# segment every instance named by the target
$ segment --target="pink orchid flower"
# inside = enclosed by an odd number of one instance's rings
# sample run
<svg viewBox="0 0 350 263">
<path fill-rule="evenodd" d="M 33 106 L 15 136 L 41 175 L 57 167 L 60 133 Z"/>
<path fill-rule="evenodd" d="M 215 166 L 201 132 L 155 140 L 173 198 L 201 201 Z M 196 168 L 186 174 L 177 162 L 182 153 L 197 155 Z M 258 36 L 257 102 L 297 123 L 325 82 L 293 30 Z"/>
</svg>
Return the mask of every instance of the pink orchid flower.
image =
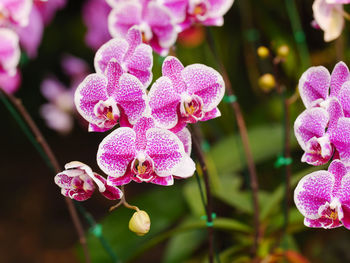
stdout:
<svg viewBox="0 0 350 263">
<path fill-rule="evenodd" d="M 153 63 L 152 48 L 148 45 L 142 43 L 142 38 L 141 33 L 138 27 L 134 26 L 128 30 L 125 38 L 117 37 L 109 41 L 99 48 L 99 49 L 96 53 L 94 61 L 95 69 L 97 73 L 105 74 L 107 66 L 111 59 L 113 59 L 119 63 L 124 73 L 128 73 L 138 78 L 145 87 L 148 87 L 152 79 L 152 69 Z"/>
<path fill-rule="evenodd" d="M 186 178 L 192 176 L 195 170 L 195 164 L 185 151 L 183 144 L 175 134 L 165 129 L 156 128 L 152 118 L 144 117 L 137 122 L 133 128 L 123 127 L 117 129 L 105 138 L 100 144 L 97 155 L 97 161 L 99 166 L 108 176 L 108 184 L 116 186 L 127 184 L 132 180 L 139 183 L 144 182 L 148 182 L 165 186 L 174 184 L 173 177 L 182 178 Z"/>
<path fill-rule="evenodd" d="M 314 172 L 304 177 L 298 184 L 294 193 L 294 200 L 297 207 L 301 214 L 305 217 L 304 224 L 309 227 L 321 227 L 327 229 L 338 227 L 343 225 L 350 230 L 350 176 L 345 165 L 341 161 L 335 160 L 330 165 L 327 171 L 323 170 Z"/>
<path fill-rule="evenodd" d="M 95 190 L 95 184 L 96 184 L 101 194 L 105 197 L 111 200 L 121 199 L 123 193 L 119 188 L 112 186 L 108 185 L 105 178 L 92 171 L 91 168 L 83 163 L 77 161 L 73 161 L 66 164 L 65 167 L 66 170 L 56 175 L 54 179 L 57 185 L 62 188 L 61 191 L 62 195 L 78 201 L 84 201 L 90 198 Z"/>
<path fill-rule="evenodd" d="M 205 121 L 220 116 L 220 112 L 217 107 L 224 95 L 225 87 L 223 79 L 218 72 L 211 68 L 201 64 L 195 64 L 184 67 L 177 58 L 169 56 L 164 60 L 162 68 L 162 76 L 153 84 L 149 93 L 149 104 L 157 126 L 176 132 L 185 127 L 187 123 L 195 123 L 198 121 Z"/>
<path fill-rule="evenodd" d="M 116 60 L 112 59 L 108 64 L 106 70 L 106 75 L 98 73 L 88 75 L 82 83 L 78 87 L 75 93 L 74 101 L 78 111 L 84 119 L 89 122 L 89 131 L 103 132 L 112 128 L 116 125 L 119 120 L 121 126 L 132 126 L 142 115 L 146 107 L 146 97 L 145 89 L 141 82 L 134 76 L 127 73 L 123 73 L 123 69 Z"/>
<path fill-rule="evenodd" d="M 34 4 L 39 11 L 44 22 L 46 26 L 47 25 L 52 21 L 57 11 L 64 8 L 67 2 L 67 0 L 34 0 Z"/>
<path fill-rule="evenodd" d="M 343 4 L 349 4 L 350 0 L 315 0 L 312 7 L 314 15 L 315 21 L 319 27 L 324 31 L 324 40 L 327 42 L 331 41 L 339 37 L 343 29 L 344 25 L 343 8 Z"/>
<path fill-rule="evenodd" d="M 143 41 L 151 45 L 155 52 L 163 56 L 167 55 L 171 46 L 173 46 L 177 37 L 177 32 L 172 14 L 165 6 L 160 4 L 156 1 L 146 0 L 132 0 L 128 1 L 120 1 L 112 10 L 108 19 L 108 23 L 109 31 L 113 37 L 121 36 L 125 36 L 130 28 L 135 25 L 138 25 L 142 33 L 142 37 Z"/>
<path fill-rule="evenodd" d="M 87 32 L 85 37 L 85 41 L 88 46 L 95 50 L 97 50 L 100 46 L 112 38 L 108 30 L 108 16 L 112 8 L 107 4 L 105 0 L 89 0 L 85 2 L 82 10 L 84 23 L 87 28 Z"/>
<path fill-rule="evenodd" d="M 1 72 L 0 70 L 0 87 L 6 92 L 10 94 L 11 94 L 15 93 L 18 89 L 21 83 L 21 76 L 19 71 L 17 69 L 14 75 L 11 75 L 6 72 Z"/>
<path fill-rule="evenodd" d="M 5 28 L 0 28 L 0 44 L 1 42 L 0 51 L 0 70 L 1 72 L 5 72 L 11 76 L 13 76 L 17 73 L 16 68 L 19 62 L 20 56 L 19 39 L 17 34 L 13 31 L 9 29 Z"/>
<path fill-rule="evenodd" d="M 206 26 L 223 26 L 224 22 L 223 16 L 226 14 L 233 4 L 234 0 L 160 0 L 163 4 L 170 9 L 176 18 L 176 22 L 180 25 L 181 31 L 187 28 L 196 23 L 202 24 Z"/>
<path fill-rule="evenodd" d="M 26 27 L 29 21 L 29 16 L 32 8 L 33 2 L 32 0 L 2 0 L 0 3 L 0 25 L 6 25 L 11 24 Z"/>
</svg>

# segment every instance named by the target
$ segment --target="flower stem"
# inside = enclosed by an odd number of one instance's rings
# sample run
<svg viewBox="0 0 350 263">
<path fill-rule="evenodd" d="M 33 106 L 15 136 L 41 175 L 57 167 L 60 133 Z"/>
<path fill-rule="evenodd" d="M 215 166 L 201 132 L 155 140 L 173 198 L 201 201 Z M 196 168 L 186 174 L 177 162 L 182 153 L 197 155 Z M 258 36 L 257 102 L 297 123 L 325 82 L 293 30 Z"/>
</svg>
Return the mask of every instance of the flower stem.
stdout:
<svg viewBox="0 0 350 263">
<path fill-rule="evenodd" d="M 123 193 L 122 199 L 115 205 L 109 208 L 109 210 L 110 212 L 122 205 L 124 205 L 126 208 L 136 210 L 137 212 L 140 211 L 138 207 L 136 206 L 131 205 L 126 201 L 125 192 L 125 186 L 123 186 L 125 185 L 121 186 L 121 190 Z"/>
<path fill-rule="evenodd" d="M 45 154 L 54 172 L 57 173 L 62 172 L 59 164 L 48 143 L 22 103 L 21 100 L 7 93 L 0 86 L 0 91 L 2 96 L 6 98 L 16 109 L 17 111 L 28 126 L 31 131 L 35 137 L 37 142 L 41 147 Z M 69 197 L 65 197 L 65 201 L 72 220 L 77 232 L 79 237 L 79 241 L 82 246 L 86 262 L 89 263 L 91 262 L 90 256 L 82 224 L 80 220 L 73 202 Z"/>
<path fill-rule="evenodd" d="M 214 236 L 213 223 L 212 225 L 213 220 L 212 216 L 213 212 L 213 200 L 211 192 L 208 172 L 204 154 L 201 148 L 201 144 L 199 140 L 200 136 L 198 133 L 198 131 L 195 126 L 192 130 L 193 133 L 192 138 L 194 150 L 202 171 L 206 192 L 207 205 L 206 206 L 207 220 L 207 224 L 209 252 L 209 263 L 213 263 L 214 261 Z"/>
<path fill-rule="evenodd" d="M 248 167 L 250 179 L 250 185 L 252 190 L 254 213 L 254 223 L 255 227 L 254 242 L 251 253 L 253 257 L 255 257 L 257 249 L 261 234 L 260 231 L 260 211 L 258 197 L 258 192 L 259 190 L 256 169 L 249 141 L 248 134 L 246 126 L 241 110 L 239 103 L 235 100 L 230 102 L 230 104 L 235 114 L 236 119 L 240 134 Z M 209 47 L 219 67 L 219 69 L 224 79 L 226 90 L 228 96 L 235 96 L 234 90 L 232 86 L 226 70 L 222 61 L 218 55 L 215 44 L 214 39 L 209 28 L 207 31 L 208 41 Z"/>
</svg>

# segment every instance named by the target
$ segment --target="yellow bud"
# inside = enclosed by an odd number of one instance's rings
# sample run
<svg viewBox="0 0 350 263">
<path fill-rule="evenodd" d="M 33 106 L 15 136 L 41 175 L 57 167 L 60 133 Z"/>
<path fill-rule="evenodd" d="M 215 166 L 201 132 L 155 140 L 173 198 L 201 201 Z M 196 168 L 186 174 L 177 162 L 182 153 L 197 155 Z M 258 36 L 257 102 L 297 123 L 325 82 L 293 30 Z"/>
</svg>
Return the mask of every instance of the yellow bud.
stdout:
<svg viewBox="0 0 350 263">
<path fill-rule="evenodd" d="M 129 228 L 131 231 L 136 233 L 137 235 L 142 236 L 148 233 L 150 229 L 150 220 L 149 215 L 144 211 L 140 210 L 136 212 L 135 212 L 131 218 L 129 222 Z"/>
<path fill-rule="evenodd" d="M 260 58 L 263 59 L 267 58 L 269 56 L 269 52 L 268 48 L 265 47 L 265 46 L 261 46 L 257 49 L 257 53 Z"/>
<path fill-rule="evenodd" d="M 274 76 L 271 74 L 268 73 L 263 75 L 259 78 L 259 82 L 258 82 L 260 87 L 263 91 L 267 92 L 271 90 L 275 87 L 276 83 Z"/>
<path fill-rule="evenodd" d="M 288 45 L 281 45 L 277 50 L 277 55 L 282 58 L 286 58 L 287 57 L 289 53 L 289 49 Z"/>
</svg>

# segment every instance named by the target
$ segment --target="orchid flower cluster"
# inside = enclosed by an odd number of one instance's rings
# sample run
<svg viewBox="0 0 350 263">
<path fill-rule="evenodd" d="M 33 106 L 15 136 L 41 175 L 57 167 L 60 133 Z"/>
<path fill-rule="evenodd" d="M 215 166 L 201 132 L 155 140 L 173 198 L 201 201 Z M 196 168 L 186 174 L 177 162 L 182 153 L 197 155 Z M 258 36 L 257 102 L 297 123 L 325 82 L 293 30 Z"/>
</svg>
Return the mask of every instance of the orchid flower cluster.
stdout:
<svg viewBox="0 0 350 263">
<path fill-rule="evenodd" d="M 149 91 L 147 89 L 152 80 L 152 68 L 153 64 L 152 49 L 148 44 L 142 43 L 142 33 L 139 27 L 135 26 L 128 30 L 126 38 L 118 37 L 106 42 L 96 53 L 94 63 L 96 72 L 87 76 L 77 88 L 74 100 L 78 111 L 85 120 L 89 122 L 89 131 L 98 132 L 103 132 L 114 129 L 111 133 L 104 138 L 99 146 L 97 154 L 97 162 L 102 171 L 108 175 L 107 179 L 94 175 L 86 165 L 68 165 L 65 171 L 56 176 L 56 183 L 63 189 L 61 194 L 77 200 L 84 200 L 91 195 L 95 184 L 113 187 L 115 194 L 110 194 L 111 188 L 98 187 L 101 193 L 108 190 L 108 196 L 112 198 L 120 198 L 121 193 L 118 187 L 133 181 L 139 183 L 146 182 L 166 186 L 172 185 L 175 179 L 187 178 L 193 175 L 195 168 L 195 164 L 190 156 L 191 150 L 191 134 L 185 125 L 215 118 L 221 115 L 217 107 L 224 95 L 225 89 L 223 78 L 216 70 L 201 64 L 195 64 L 184 67 L 177 58 L 170 56 L 165 59 L 162 66 L 162 76 L 154 82 Z"/>
<path fill-rule="evenodd" d="M 0 5 L 0 85 L 6 92 L 11 93 L 16 91 L 20 84 L 20 75 L 17 68 L 20 60 L 21 51 L 20 50 L 20 45 L 30 57 L 35 57 L 37 52 L 38 47 L 41 41 L 44 26 L 51 21 L 56 11 L 64 6 L 66 1 L 64 0 L 52 0 L 48 1 L 42 0 L 1 0 Z"/>
<path fill-rule="evenodd" d="M 327 171 L 317 171 L 306 176 L 299 182 L 294 194 L 294 198 L 296 205 L 299 210 L 305 217 L 304 222 L 306 226 L 313 227 L 333 228 L 343 225 L 350 230 L 350 186 L 349 182 L 350 176 L 349 170 L 350 162 L 350 73 L 348 68 L 345 63 L 339 62 L 334 68 L 331 75 L 327 69 L 322 66 L 314 67 L 309 68 L 301 77 L 299 83 L 299 91 L 306 110 L 299 115 L 294 124 L 295 135 L 301 147 L 305 152 L 302 158 L 302 161 L 315 166 L 326 164 L 327 162 L 332 161 Z"/>
<path fill-rule="evenodd" d="M 178 34 L 188 28 L 195 24 L 201 24 L 207 26 L 222 26 L 224 22 L 223 17 L 233 4 L 234 0 L 95 0 L 91 0 L 85 5 L 84 12 L 85 22 L 88 27 L 88 33 L 86 39 L 87 43 L 94 48 L 99 47 L 100 43 L 108 40 L 107 29 L 112 37 L 124 37 L 132 26 L 138 25 L 142 33 L 143 42 L 150 44 L 154 50 L 156 52 L 163 56 L 167 55 L 171 47 L 175 44 Z M 106 16 L 108 12 L 108 24 Z M 105 1 L 110 5 L 107 7 Z M 97 8 L 97 12 L 92 8 Z"/>
<path fill-rule="evenodd" d="M 343 29 L 344 25 L 344 17 L 349 18 L 348 14 L 345 13 L 343 7 L 344 4 L 349 4 L 350 0 L 315 0 L 312 7 L 315 21 L 314 19 L 313 23 L 314 27 L 322 29 L 324 32 L 324 40 L 327 42 L 331 41 L 339 37 Z"/>
</svg>

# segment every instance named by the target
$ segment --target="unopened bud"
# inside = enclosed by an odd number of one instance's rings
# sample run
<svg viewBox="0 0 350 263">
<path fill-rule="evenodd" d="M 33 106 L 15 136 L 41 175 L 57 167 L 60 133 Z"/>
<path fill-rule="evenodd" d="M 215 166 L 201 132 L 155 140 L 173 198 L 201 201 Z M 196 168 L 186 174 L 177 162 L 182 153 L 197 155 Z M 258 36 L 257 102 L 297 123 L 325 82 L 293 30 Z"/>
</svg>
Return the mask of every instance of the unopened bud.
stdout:
<svg viewBox="0 0 350 263">
<path fill-rule="evenodd" d="M 150 229 L 150 220 L 149 215 L 144 211 L 140 210 L 136 212 L 135 212 L 131 218 L 129 222 L 129 228 L 131 231 L 136 233 L 137 235 L 142 236 L 148 233 Z"/>
<path fill-rule="evenodd" d="M 289 49 L 288 45 L 281 45 L 277 50 L 277 55 L 282 58 L 286 58 L 287 57 L 289 53 Z"/>
<path fill-rule="evenodd" d="M 265 47 L 265 46 L 261 46 L 257 49 L 257 53 L 260 58 L 263 59 L 267 58 L 269 56 L 269 52 L 268 48 Z"/>
<path fill-rule="evenodd" d="M 271 90 L 276 86 L 276 82 L 274 76 L 271 74 L 268 73 L 263 75 L 259 78 L 259 85 L 262 90 L 266 92 L 270 91 Z"/>
</svg>

